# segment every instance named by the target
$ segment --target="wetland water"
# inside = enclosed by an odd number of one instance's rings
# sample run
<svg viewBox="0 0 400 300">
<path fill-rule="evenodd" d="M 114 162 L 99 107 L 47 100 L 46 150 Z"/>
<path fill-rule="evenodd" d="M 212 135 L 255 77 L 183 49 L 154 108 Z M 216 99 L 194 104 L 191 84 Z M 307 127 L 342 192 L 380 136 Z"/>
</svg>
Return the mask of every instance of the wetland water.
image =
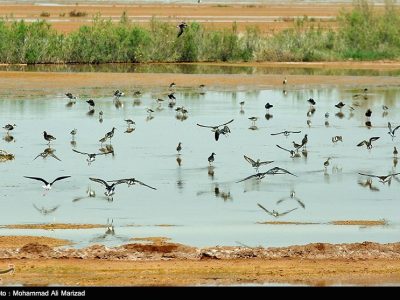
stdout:
<svg viewBox="0 0 400 300">
<path fill-rule="evenodd" d="M 400 135 L 392 141 L 387 128 L 388 120 L 395 126 L 400 125 L 399 87 L 376 87 L 368 89 L 367 98 L 354 99 L 353 94 L 362 93 L 361 87 L 297 89 L 260 89 L 228 90 L 188 88 L 176 88 L 177 107 L 182 105 L 189 111 L 187 119 L 177 118 L 175 111 L 167 106 L 168 87 L 144 90 L 141 98 L 134 98 L 131 90 L 121 99 L 120 107 L 116 106 L 109 87 L 100 87 L 81 94 L 74 105 L 69 106 L 63 91 L 45 96 L 7 97 L 0 98 L 0 118 L 3 126 L 8 123 L 18 125 L 11 133 L 12 140 L 3 129 L 0 148 L 15 155 L 16 160 L 0 163 L 2 178 L 0 185 L 1 224 L 64 223 L 88 223 L 105 224 L 108 219 L 113 219 L 116 235 L 104 235 L 105 228 L 82 230 L 30 230 L 0 229 L 2 235 L 41 235 L 72 240 L 79 247 L 98 242 L 113 245 L 121 244 L 132 237 L 163 236 L 172 238 L 176 242 L 197 246 L 245 244 L 251 246 L 281 246 L 314 242 L 329 242 L 333 243 L 362 241 L 391 242 L 398 241 L 400 204 L 398 200 L 399 178 L 393 178 L 390 185 L 380 183 L 376 177 L 368 187 L 367 177 L 361 176 L 357 172 L 382 175 L 399 171 L 393 159 L 393 146 L 399 147 Z M 283 175 L 267 176 L 260 181 L 254 179 L 239 183 L 235 182 L 255 173 L 253 169 L 244 159 L 243 155 L 262 160 L 275 160 L 272 164 L 260 167 L 261 172 L 276 166 L 287 169 L 298 176 Z M 128 188 L 125 184 L 118 185 L 112 202 L 103 197 L 104 186 L 89 180 L 89 176 L 108 180 L 133 177 L 157 188 L 156 192 L 138 184 Z M 114 126 L 116 130 L 112 142 L 114 154 L 99 156 L 89 167 L 85 156 L 72 152 L 73 148 L 80 151 L 98 153 L 101 146 L 98 140 Z M 374 220 L 387 219 L 388 225 L 371 227 L 353 226 L 334 226 L 326 223 L 336 220 Z M 288 153 L 277 148 L 276 144 L 291 149 L 293 140 L 300 144 L 304 134 L 308 134 L 307 157 L 299 151 L 301 157 L 291 158 Z M 231 120 L 230 134 L 215 141 L 211 129 L 198 127 L 196 123 L 215 125 Z M 55 183 L 52 190 L 43 196 L 42 182 L 27 179 L 22 176 L 38 176 L 50 180 L 63 175 L 71 175 L 71 178 Z M 60 161 L 50 157 L 33 159 L 48 147 L 41 133 L 45 130 L 57 138 L 51 145 Z M 257 203 L 280 212 L 297 209 L 281 217 L 275 219 L 260 209 Z M 380 136 L 371 151 L 355 145 L 373 136 Z M 256 222 L 279 221 L 317 223 L 309 225 L 271 225 Z M 124 120 L 130 118 L 136 122 L 135 130 L 127 134 Z M 306 100 L 311 97 L 317 102 L 314 114 L 308 117 L 309 105 Z M 371 127 L 366 127 L 364 113 L 368 108 L 372 108 Z M 49 208 L 60 206 L 52 213 L 42 215 L 34 206 Z M 89 116 L 87 102 L 90 97 L 95 100 L 95 113 Z M 284 130 L 301 130 L 300 134 L 270 136 Z M 181 166 L 177 164 L 176 145 L 182 141 Z M 209 168 L 207 158 L 212 152 L 216 153 L 213 170 Z M 76 146 L 71 145 L 70 130 L 77 128 Z M 334 105 L 340 101 L 346 103 L 341 117 Z M 266 119 L 265 102 L 275 105 L 270 111 L 272 117 Z M 258 117 L 256 130 L 250 128 L 252 124 L 248 117 Z M 96 197 L 85 198 L 88 187 L 96 192 Z M 331 137 L 339 135 L 343 137 L 343 142 L 332 143 Z M 289 197 L 292 190 L 304 206 Z M 323 164 L 328 157 L 333 157 L 325 172 Z M 157 97 L 166 99 L 160 108 L 156 102 Z M 146 108 L 153 108 L 152 119 L 148 118 Z M 389 107 L 388 115 L 383 115 L 382 104 Z M 98 113 L 101 109 L 104 113 L 103 122 L 99 122 Z M 246 101 L 241 113 L 240 101 Z M 327 120 L 324 116 L 327 111 L 330 115 Z M 348 105 L 356 109 L 351 113 Z"/>
</svg>

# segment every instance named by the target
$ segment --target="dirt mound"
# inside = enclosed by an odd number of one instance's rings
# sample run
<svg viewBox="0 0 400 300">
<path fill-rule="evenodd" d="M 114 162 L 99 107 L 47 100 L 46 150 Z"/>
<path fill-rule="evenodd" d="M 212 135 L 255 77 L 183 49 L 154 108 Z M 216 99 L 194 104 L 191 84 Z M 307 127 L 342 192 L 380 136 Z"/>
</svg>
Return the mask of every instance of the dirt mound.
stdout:
<svg viewBox="0 0 400 300">
<path fill-rule="evenodd" d="M 169 253 L 178 250 L 178 245 L 176 244 L 127 244 L 123 246 L 125 249 L 131 251 L 144 252 Z"/>
<path fill-rule="evenodd" d="M 29 243 L 20 248 L 20 252 L 22 253 L 37 254 L 48 253 L 54 250 L 53 249 L 47 245 L 36 243 Z"/>
</svg>

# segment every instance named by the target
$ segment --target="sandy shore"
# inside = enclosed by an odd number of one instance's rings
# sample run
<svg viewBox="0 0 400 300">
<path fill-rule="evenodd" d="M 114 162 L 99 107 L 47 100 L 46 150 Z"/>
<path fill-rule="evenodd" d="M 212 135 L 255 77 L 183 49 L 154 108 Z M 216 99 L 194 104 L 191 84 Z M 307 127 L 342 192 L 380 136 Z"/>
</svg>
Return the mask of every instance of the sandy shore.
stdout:
<svg viewBox="0 0 400 300">
<path fill-rule="evenodd" d="M 170 242 L 163 238 L 134 239 L 131 243 L 112 248 L 96 245 L 81 249 L 50 247 L 54 241 L 32 237 L 23 237 L 28 244 L 6 248 L 0 244 L 0 270 L 4 270 L 12 263 L 15 268 L 15 274 L 2 274 L 3 284 L 45 285 L 54 284 L 79 286 L 170 285 L 210 285 L 271 284 L 336 285 L 346 284 L 355 285 L 400 285 L 400 243 L 382 244 L 368 242 L 348 244 L 327 244 L 321 243 L 277 248 L 223 247 L 196 248 Z"/>
<path fill-rule="evenodd" d="M 125 10 L 130 21 L 146 25 L 154 17 L 160 20 L 177 23 L 183 20 L 189 22 L 195 21 L 201 23 L 210 28 L 231 28 L 233 21 L 237 22 L 238 30 L 243 30 L 248 26 L 257 25 L 263 33 L 292 27 L 294 19 L 305 16 L 310 17 L 313 25 L 328 26 L 336 26 L 336 17 L 341 10 L 351 10 L 352 4 L 335 3 L 317 4 L 308 3 L 300 4 L 286 4 L 282 1 L 282 4 L 273 4 L 257 5 L 249 4 L 245 5 L 203 4 L 184 4 L 180 5 L 172 4 L 159 5 L 155 4 L 145 4 L 141 5 L 129 4 L 118 5 L 114 4 L 94 4 L 90 5 L 82 4 L 63 5 L 53 6 L 49 5 L 9 4 L 2 4 L 0 11 L 0 17 L 14 20 L 24 19 L 30 21 L 38 19 L 44 19 L 53 24 L 54 28 L 63 32 L 69 32 L 75 30 L 81 25 L 90 23 L 94 16 L 98 15 L 118 21 Z M 70 17 L 69 13 L 73 11 L 86 13 L 86 16 L 78 17 Z"/>
</svg>

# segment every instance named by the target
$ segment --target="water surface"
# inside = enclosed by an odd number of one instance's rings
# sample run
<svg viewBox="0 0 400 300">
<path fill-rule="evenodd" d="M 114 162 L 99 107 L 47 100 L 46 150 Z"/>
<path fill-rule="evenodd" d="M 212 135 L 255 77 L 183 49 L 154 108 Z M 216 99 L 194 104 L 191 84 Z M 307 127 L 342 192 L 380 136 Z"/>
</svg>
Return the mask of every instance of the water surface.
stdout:
<svg viewBox="0 0 400 300">
<path fill-rule="evenodd" d="M 44 231 L 0 229 L 1 234 L 29 234 L 71 239 L 80 247 L 100 241 L 110 246 L 120 244 L 132 237 L 165 236 L 179 242 L 196 246 L 245 244 L 251 246 L 281 246 L 314 242 L 329 242 L 333 243 L 366 241 L 387 242 L 398 241 L 400 204 L 398 200 L 399 178 L 393 178 L 391 185 L 380 183 L 376 178 L 372 179 L 372 189 L 365 185 L 367 178 L 356 173 L 361 172 L 382 175 L 398 171 L 393 162 L 393 146 L 399 146 L 399 136 L 392 140 L 387 133 L 387 121 L 399 126 L 400 109 L 397 100 L 400 96 L 400 89 L 396 87 L 378 87 L 368 90 L 367 99 L 354 99 L 352 95 L 361 93 L 360 88 L 348 89 L 323 88 L 289 90 L 285 93 L 280 89 L 229 91 L 176 88 L 177 107 L 182 105 L 189 110 L 188 119 L 176 118 L 175 110 L 166 106 L 168 87 L 145 91 L 138 102 L 129 90 L 126 97 L 121 97 L 121 106 L 117 108 L 108 87 L 87 91 L 70 108 L 64 91 L 53 95 L 0 99 L 0 117 L 3 125 L 14 122 L 18 126 L 11 132 L 12 142 L 3 129 L 0 149 L 15 154 L 15 160 L 0 164 L 2 179 L 0 186 L 1 224 L 40 223 L 56 222 L 71 223 L 105 223 L 112 218 L 115 226 L 115 235 L 104 235 L 105 229 Z M 75 149 L 85 152 L 99 152 L 101 147 L 98 140 L 115 125 L 116 129 L 112 142 L 115 155 L 99 156 L 89 167 L 85 157 L 72 151 L 70 131 L 77 128 Z M 244 159 L 243 155 L 262 160 L 274 160 L 272 164 L 261 167 L 260 172 L 276 166 L 289 170 L 298 176 L 282 175 L 268 176 L 260 181 L 254 180 L 235 183 L 256 172 Z M 109 180 L 134 177 L 158 189 L 155 191 L 139 185 L 132 186 L 118 185 L 112 202 L 103 197 L 104 187 L 89 180 L 90 176 Z M 386 219 L 389 225 L 372 227 L 352 226 L 334 226 L 326 223 L 335 220 L 375 220 Z M 292 148 L 292 141 L 301 142 L 304 134 L 308 134 L 307 155 L 292 159 L 288 153 L 277 148 L 276 143 L 286 148 Z M 229 126 L 232 133 L 216 142 L 210 129 L 198 127 L 196 123 L 214 125 L 235 119 Z M 38 176 L 51 180 L 62 175 L 72 175 L 69 179 L 55 183 L 53 189 L 44 196 L 40 182 L 27 179 L 22 176 Z M 45 129 L 58 139 L 51 145 L 61 162 L 51 157 L 33 159 L 48 147 L 41 134 Z M 355 146 L 359 142 L 374 136 L 381 136 L 371 151 Z M 275 219 L 260 209 L 257 203 L 280 212 L 297 209 L 281 217 Z M 264 225 L 256 222 L 283 221 L 320 223 L 312 225 Z M 315 113 L 307 118 L 308 100 L 311 96 L 317 102 Z M 54 213 L 42 215 L 32 205 L 48 208 L 60 205 Z M 289 137 L 269 135 L 286 129 L 302 131 Z M 96 103 L 94 115 L 88 115 L 88 106 L 86 102 L 92 94 Z M 129 134 L 124 120 L 130 118 L 136 122 L 135 130 Z M 373 110 L 370 129 L 365 126 L 367 107 Z M 333 106 L 340 100 L 347 104 L 342 110 L 343 116 L 334 115 L 340 111 Z M 177 163 L 176 145 L 182 141 L 181 166 Z M 95 198 L 74 199 L 85 196 L 89 186 L 97 193 Z M 216 152 L 214 168 L 210 170 L 207 158 L 212 152 Z M 257 130 L 249 129 L 252 125 L 248 118 L 253 116 L 258 117 Z M 264 106 L 267 101 L 274 105 L 267 120 Z M 332 143 L 331 138 L 337 135 L 343 136 L 343 142 Z M 293 190 L 305 207 L 289 197 Z M 328 168 L 324 171 L 323 162 L 329 157 L 333 157 Z M 146 111 L 149 106 L 155 111 L 150 120 Z M 155 100 L 160 97 L 166 99 L 160 108 Z M 104 111 L 104 120 L 100 124 L 98 116 L 100 110 Z M 382 104 L 389 107 L 388 115 L 383 115 Z M 347 105 L 351 105 L 356 109 L 351 113 Z M 240 101 L 246 101 L 241 112 Z M 327 120 L 324 116 L 327 111 L 330 115 Z"/>
</svg>

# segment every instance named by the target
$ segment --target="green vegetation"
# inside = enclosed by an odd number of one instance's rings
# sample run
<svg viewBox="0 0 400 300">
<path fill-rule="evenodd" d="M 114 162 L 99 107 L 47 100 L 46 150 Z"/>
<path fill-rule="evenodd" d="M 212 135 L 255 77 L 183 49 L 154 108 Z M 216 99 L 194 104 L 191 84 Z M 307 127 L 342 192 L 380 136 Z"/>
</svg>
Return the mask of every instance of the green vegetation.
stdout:
<svg viewBox="0 0 400 300">
<path fill-rule="evenodd" d="M 235 22 L 230 29 L 207 30 L 198 23 L 190 23 L 182 35 L 178 38 L 176 25 L 152 19 L 149 27 L 142 27 L 129 21 L 127 14 L 123 14 L 119 22 L 114 22 L 96 15 L 91 24 L 82 26 L 76 31 L 66 35 L 56 31 L 42 19 L 32 23 L 21 21 L 10 22 L 0 21 L 0 63 L 88 63 L 93 64 L 119 62 L 183 62 L 206 61 L 324 61 L 353 59 L 357 60 L 400 59 L 400 14 L 398 9 L 388 0 L 384 12 L 378 14 L 368 2 L 360 0 L 352 11 L 341 12 L 338 19 L 339 29 L 321 28 L 316 21 L 305 16 L 299 19 L 294 19 L 294 27 L 271 35 L 262 35 L 257 27 L 248 27 L 245 32 L 238 32 Z M 78 17 L 87 13 L 74 10 L 69 14 Z"/>
</svg>

